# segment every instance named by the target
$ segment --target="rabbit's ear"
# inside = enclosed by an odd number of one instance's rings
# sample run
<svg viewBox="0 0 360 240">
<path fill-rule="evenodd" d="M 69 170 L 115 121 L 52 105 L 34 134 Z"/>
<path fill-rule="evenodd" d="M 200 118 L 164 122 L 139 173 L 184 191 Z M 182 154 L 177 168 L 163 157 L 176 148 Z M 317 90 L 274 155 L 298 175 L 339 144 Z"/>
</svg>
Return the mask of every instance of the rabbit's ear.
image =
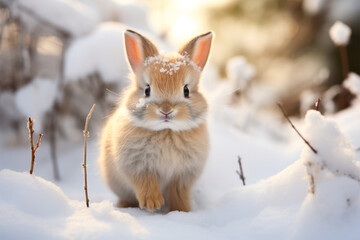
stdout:
<svg viewBox="0 0 360 240">
<path fill-rule="evenodd" d="M 127 56 L 128 61 L 131 67 L 134 72 L 138 69 L 139 66 L 142 66 L 146 58 L 149 57 L 153 56 L 158 55 L 158 51 L 156 47 L 150 40 L 138 33 L 129 29 L 124 32 L 125 45 Z"/>
<path fill-rule="evenodd" d="M 198 36 L 194 38 L 182 47 L 179 51 L 180 54 L 184 56 L 188 55 L 193 62 L 199 67 L 203 69 L 207 61 L 210 52 L 212 40 L 213 38 L 213 32 L 209 32 Z"/>
</svg>

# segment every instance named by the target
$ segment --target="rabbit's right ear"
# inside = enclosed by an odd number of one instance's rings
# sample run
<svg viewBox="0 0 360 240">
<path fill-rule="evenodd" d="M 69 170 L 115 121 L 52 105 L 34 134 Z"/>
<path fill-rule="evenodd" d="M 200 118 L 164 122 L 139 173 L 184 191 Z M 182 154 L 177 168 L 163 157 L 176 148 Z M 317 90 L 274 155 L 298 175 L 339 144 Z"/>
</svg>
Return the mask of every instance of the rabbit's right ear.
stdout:
<svg viewBox="0 0 360 240">
<path fill-rule="evenodd" d="M 193 62 L 202 70 L 204 67 L 206 63 L 209 56 L 210 51 L 213 37 L 213 32 L 208 32 L 206 33 L 198 36 L 194 38 L 182 47 L 179 51 L 180 55 L 186 56 L 188 55 Z"/>
<path fill-rule="evenodd" d="M 125 43 L 125 47 L 128 61 L 134 73 L 141 66 L 142 66 L 146 58 L 157 55 L 159 54 L 157 49 L 155 45 L 148 39 L 140 34 L 132 30 L 126 30 L 124 34 Z"/>
</svg>

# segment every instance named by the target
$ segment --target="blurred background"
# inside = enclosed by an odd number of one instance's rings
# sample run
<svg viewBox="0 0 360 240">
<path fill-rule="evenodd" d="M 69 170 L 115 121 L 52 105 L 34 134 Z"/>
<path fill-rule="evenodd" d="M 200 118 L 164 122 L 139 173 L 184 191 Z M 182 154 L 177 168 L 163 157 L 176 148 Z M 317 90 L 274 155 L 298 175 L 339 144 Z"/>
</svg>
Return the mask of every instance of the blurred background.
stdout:
<svg viewBox="0 0 360 240">
<path fill-rule="evenodd" d="M 97 104 L 89 130 L 97 133 L 118 101 L 121 91 L 128 83 L 129 70 L 124 55 L 122 32 L 129 27 L 151 38 L 163 51 L 175 51 L 190 38 L 210 30 L 216 33 L 210 61 L 204 72 L 203 87 L 211 101 L 224 104 L 231 112 L 222 107 L 221 116 L 243 131 L 267 125 L 267 115 L 280 115 L 275 103 L 282 102 L 290 115 L 302 117 L 305 111 L 311 108 L 319 97 L 322 101 L 321 110 L 324 114 L 332 114 L 350 106 L 353 95 L 341 85 L 345 77 L 341 65 L 339 48 L 330 40 L 329 29 L 339 19 L 352 29 L 351 39 L 347 48 L 349 68 L 352 72 L 360 73 L 360 0 L 151 0 L 126 1 L 106 0 L 0 0 L 0 129 L 4 146 L 13 147 L 28 144 L 26 122 L 30 115 L 35 121 L 35 131 L 44 133 L 44 141 L 50 142 L 52 158 L 56 160 L 58 142 L 81 142 L 83 138 L 82 130 L 86 116 L 93 103 Z M 269 134 L 281 139 L 278 132 L 267 126 Z"/>
</svg>

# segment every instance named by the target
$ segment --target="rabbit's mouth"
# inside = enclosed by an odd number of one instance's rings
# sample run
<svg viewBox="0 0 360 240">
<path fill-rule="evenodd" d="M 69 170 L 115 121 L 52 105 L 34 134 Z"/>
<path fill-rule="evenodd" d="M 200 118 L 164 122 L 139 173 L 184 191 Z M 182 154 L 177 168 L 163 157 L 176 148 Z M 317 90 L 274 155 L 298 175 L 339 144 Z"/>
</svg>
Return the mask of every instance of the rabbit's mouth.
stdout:
<svg viewBox="0 0 360 240">
<path fill-rule="evenodd" d="M 161 120 L 163 120 L 165 122 L 170 122 L 170 119 L 171 121 L 174 117 L 174 112 L 172 109 L 171 111 L 166 113 L 160 110 L 159 112 L 161 113 Z"/>
<path fill-rule="evenodd" d="M 170 121 L 172 118 L 173 117 L 168 114 L 165 114 L 162 118 L 164 122 L 170 122 Z"/>
</svg>

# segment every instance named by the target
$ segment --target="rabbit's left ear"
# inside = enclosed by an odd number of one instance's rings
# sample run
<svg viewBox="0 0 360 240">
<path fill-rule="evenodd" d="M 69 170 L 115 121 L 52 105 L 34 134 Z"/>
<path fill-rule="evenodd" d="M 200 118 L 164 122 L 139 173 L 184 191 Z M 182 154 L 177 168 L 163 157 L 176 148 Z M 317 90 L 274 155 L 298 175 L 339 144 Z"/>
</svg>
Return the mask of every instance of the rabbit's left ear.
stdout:
<svg viewBox="0 0 360 240">
<path fill-rule="evenodd" d="M 179 50 L 179 53 L 184 56 L 188 55 L 193 62 L 202 70 L 204 67 L 207 61 L 210 52 L 212 40 L 213 38 L 213 32 L 209 32 L 204 34 L 203 34 L 196 37 L 191 40 L 186 44 Z"/>
<path fill-rule="evenodd" d="M 155 45 L 148 39 L 142 35 L 132 30 L 127 30 L 125 31 L 124 36 L 126 52 L 128 61 L 134 73 L 135 72 L 140 68 L 138 67 L 142 66 L 146 58 L 158 55 L 158 51 Z"/>
</svg>

